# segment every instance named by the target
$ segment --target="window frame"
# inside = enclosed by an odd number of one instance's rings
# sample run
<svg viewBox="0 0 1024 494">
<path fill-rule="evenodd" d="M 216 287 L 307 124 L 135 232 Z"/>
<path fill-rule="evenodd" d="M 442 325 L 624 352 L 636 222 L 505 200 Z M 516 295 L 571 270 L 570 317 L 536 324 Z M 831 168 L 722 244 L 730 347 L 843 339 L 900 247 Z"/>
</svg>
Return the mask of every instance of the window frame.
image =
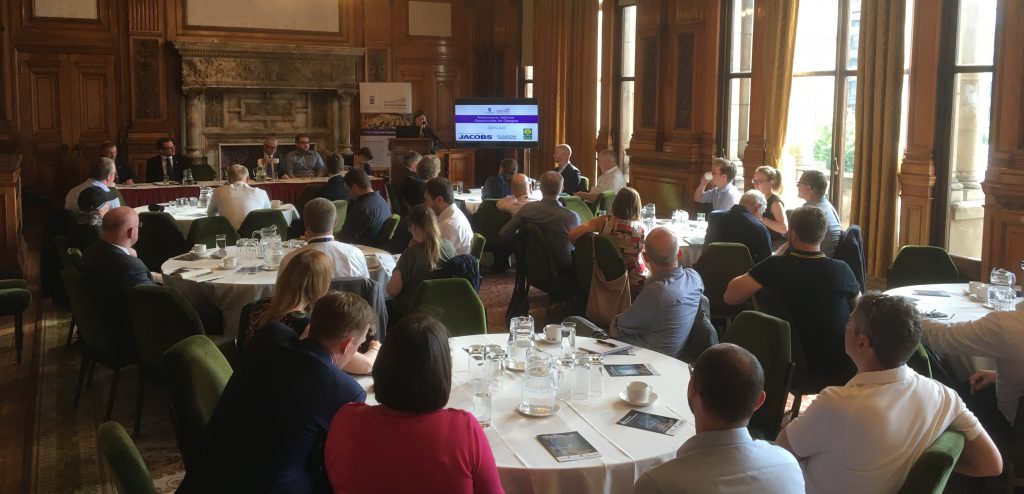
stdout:
<svg viewBox="0 0 1024 494">
<path fill-rule="evenodd" d="M 731 125 L 730 117 L 731 97 L 731 85 L 733 80 L 740 79 L 746 79 L 751 80 L 751 71 L 731 72 L 731 61 L 734 47 L 732 41 L 732 21 L 734 10 L 734 0 L 724 0 L 722 4 L 719 46 L 721 47 L 719 61 L 719 84 L 718 91 L 720 96 L 718 100 L 718 123 L 716 143 L 716 156 L 731 158 L 727 155 L 729 143 L 731 139 L 730 131 Z M 746 145 L 742 145 L 738 151 L 738 159 L 742 160 Z M 743 174 L 741 168 L 738 173 Z"/>
</svg>

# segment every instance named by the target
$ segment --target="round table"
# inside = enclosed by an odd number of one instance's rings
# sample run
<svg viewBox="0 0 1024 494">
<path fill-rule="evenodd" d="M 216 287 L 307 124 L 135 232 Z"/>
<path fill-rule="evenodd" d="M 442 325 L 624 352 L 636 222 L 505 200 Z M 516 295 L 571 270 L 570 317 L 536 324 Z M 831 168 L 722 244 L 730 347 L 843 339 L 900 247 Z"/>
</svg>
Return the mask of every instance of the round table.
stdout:
<svg viewBox="0 0 1024 494">
<path fill-rule="evenodd" d="M 203 181 L 191 186 L 173 185 L 164 185 L 157 183 L 141 183 L 129 186 L 121 184 L 117 186 L 127 206 L 134 207 L 168 202 L 181 197 L 198 197 L 200 186 L 210 187 L 214 188 L 225 184 L 225 181 Z M 262 182 L 254 180 L 250 181 L 250 185 L 264 189 L 272 200 L 280 200 L 285 203 L 292 203 L 297 200 L 307 185 L 322 185 L 329 179 L 325 177 L 314 178 L 297 178 Z M 387 200 L 387 191 L 383 180 L 375 177 L 371 177 L 371 187 Z"/>
<path fill-rule="evenodd" d="M 682 223 L 674 223 L 669 219 L 659 219 L 655 221 L 657 227 L 666 227 L 678 238 L 683 255 L 679 265 L 686 267 L 690 267 L 696 262 L 700 255 L 704 246 L 704 241 L 708 224 L 706 221 L 700 221 L 688 220 Z"/>
<path fill-rule="evenodd" d="M 610 493 L 631 492 L 636 480 L 642 472 L 674 458 L 679 447 L 695 433 L 693 415 L 687 404 L 686 391 L 690 371 L 685 363 L 653 351 L 637 348 L 635 356 L 606 356 L 605 364 L 648 363 L 661 375 L 637 377 L 604 377 L 603 395 L 583 401 L 562 401 L 560 410 L 552 417 L 530 418 L 517 413 L 516 408 L 521 401 L 521 373 L 507 371 L 503 390 L 492 394 L 492 423 L 485 431 L 494 455 L 503 486 L 508 493 L 586 492 L 591 493 Z M 673 437 L 616 424 L 632 407 L 619 399 L 618 395 L 633 379 L 648 382 L 660 396 L 655 404 L 636 409 L 650 413 L 681 419 L 684 423 Z M 507 344 L 508 333 L 452 337 L 453 376 L 452 391 L 447 407 L 471 410 L 471 388 L 468 382 L 466 345 L 475 344 Z M 560 463 L 537 440 L 536 435 L 577 431 L 600 453 L 601 457 Z M 372 378 L 367 376 L 356 379 L 368 390 L 367 403 L 377 404 L 371 388 Z M 557 356 L 560 347 L 539 343 L 538 348 Z M 593 340 L 578 336 L 579 343 Z"/>
<path fill-rule="evenodd" d="M 176 289 L 195 305 L 211 304 L 222 312 L 223 318 L 224 335 L 237 336 L 239 318 L 243 307 L 247 304 L 271 296 L 275 287 L 278 271 L 267 271 L 256 269 L 263 262 L 259 260 L 239 260 L 239 267 L 226 270 L 218 269 L 222 261 L 208 257 L 194 261 L 188 261 L 171 258 L 161 266 L 164 284 Z M 355 245 L 367 256 L 373 256 L 378 262 L 369 262 L 371 279 L 378 283 L 387 283 L 395 266 L 394 256 L 386 251 L 369 246 Z M 210 274 L 191 279 L 184 279 L 179 276 L 170 275 L 176 270 L 184 267 L 197 268 L 208 268 L 212 270 Z M 229 256 L 237 256 L 237 247 L 231 245 L 226 249 Z"/>
<path fill-rule="evenodd" d="M 937 310 L 951 317 L 947 319 L 940 319 L 944 322 L 961 322 L 979 319 L 992 311 L 981 302 L 973 299 L 967 294 L 968 284 L 934 284 L 907 286 L 889 290 L 883 293 L 889 295 L 905 297 L 912 300 L 920 311 L 924 314 L 933 310 Z M 945 354 L 955 377 L 960 381 L 965 381 L 970 374 L 978 370 L 995 369 L 995 362 L 993 358 Z M 944 293 L 949 296 L 938 296 L 922 293 L 931 291 Z"/>
<path fill-rule="evenodd" d="M 207 217 L 207 209 L 196 207 L 172 208 L 168 207 L 164 210 L 173 217 L 179 229 L 183 235 L 187 237 L 192 223 L 195 219 Z M 299 218 L 299 214 L 293 204 L 283 204 L 275 209 L 282 212 L 285 218 L 287 224 L 291 224 L 294 220 Z M 138 206 L 133 209 L 140 213 L 149 211 L 148 206 Z"/>
</svg>

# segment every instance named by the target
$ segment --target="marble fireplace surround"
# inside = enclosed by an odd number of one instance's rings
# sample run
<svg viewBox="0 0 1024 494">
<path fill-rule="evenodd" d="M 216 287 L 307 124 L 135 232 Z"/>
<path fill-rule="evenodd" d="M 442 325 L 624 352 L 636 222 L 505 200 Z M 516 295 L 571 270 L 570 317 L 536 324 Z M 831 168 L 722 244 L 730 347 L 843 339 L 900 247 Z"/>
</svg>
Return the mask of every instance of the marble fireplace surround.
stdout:
<svg viewBox="0 0 1024 494">
<path fill-rule="evenodd" d="M 216 171 L 220 169 L 220 148 L 222 144 L 259 144 L 265 135 L 277 135 L 280 144 L 289 144 L 296 133 L 308 133 L 321 152 L 340 152 L 351 155 L 351 102 L 356 95 L 365 53 L 364 48 L 176 41 L 173 46 L 181 56 L 182 90 L 186 98 L 184 123 L 188 158 L 200 162 L 208 162 Z M 232 110 L 230 101 L 242 102 Z M 249 107 L 258 108 L 258 112 L 246 112 Z"/>
</svg>

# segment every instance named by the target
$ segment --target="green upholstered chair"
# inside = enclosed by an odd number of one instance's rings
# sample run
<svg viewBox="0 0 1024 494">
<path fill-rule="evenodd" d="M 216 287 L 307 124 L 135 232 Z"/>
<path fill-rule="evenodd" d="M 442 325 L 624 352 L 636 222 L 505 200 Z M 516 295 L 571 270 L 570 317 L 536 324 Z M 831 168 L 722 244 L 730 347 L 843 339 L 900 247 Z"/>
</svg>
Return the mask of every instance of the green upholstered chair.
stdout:
<svg viewBox="0 0 1024 494">
<path fill-rule="evenodd" d="M 385 248 L 394 235 L 396 231 L 401 218 L 398 214 L 392 214 L 391 217 L 385 220 L 374 242 L 374 246 L 380 248 Z"/>
<path fill-rule="evenodd" d="M 887 288 L 891 289 L 905 286 L 926 284 L 959 283 L 959 272 L 946 251 L 939 247 L 915 245 L 906 245 L 901 248 L 888 272 L 887 279 Z"/>
<path fill-rule="evenodd" d="M 216 248 L 216 236 L 222 234 L 226 236 L 228 246 L 234 246 L 239 238 L 238 232 L 232 226 L 226 217 L 220 216 L 210 216 L 195 219 L 191 224 L 186 241 L 186 246 L 191 246 L 199 243 L 203 243 L 209 248 Z"/>
<path fill-rule="evenodd" d="M 724 302 L 723 297 L 729 282 L 735 277 L 748 272 L 753 265 L 752 259 L 746 246 L 738 243 L 720 243 L 716 242 L 705 246 L 699 258 L 692 268 L 701 276 L 704 286 L 704 294 L 711 301 L 711 318 L 728 321 L 744 310 L 750 308 L 749 304 L 731 305 Z"/>
<path fill-rule="evenodd" d="M 487 319 L 485 307 L 470 283 L 465 278 L 448 278 L 446 279 L 424 280 L 418 288 L 411 307 L 411 311 L 424 312 L 437 318 L 447 327 L 452 336 L 460 336 L 487 333 Z"/>
<path fill-rule="evenodd" d="M 32 296 L 26 281 L 18 279 L 9 279 L 7 280 L 0 280 L 0 316 L 6 316 L 13 315 L 15 324 L 15 339 L 16 363 L 20 364 L 22 359 L 23 341 L 24 337 L 23 328 L 23 313 L 29 306 L 32 300 Z"/>
<path fill-rule="evenodd" d="M 965 442 L 963 434 L 957 431 L 947 430 L 940 435 L 921 455 L 914 463 L 897 494 L 941 494 L 962 452 Z"/>
<path fill-rule="evenodd" d="M 196 181 L 211 181 L 216 180 L 216 175 L 212 167 L 208 165 L 194 165 L 190 167 L 192 171 L 192 178 Z"/>
<path fill-rule="evenodd" d="M 185 243 L 185 239 L 173 217 L 167 212 L 143 212 L 139 214 L 140 224 L 138 240 L 134 247 L 138 254 L 139 259 L 143 261 L 151 271 L 160 272 L 161 265 L 170 258 L 185 253 L 188 249 Z"/>
<path fill-rule="evenodd" d="M 616 191 L 606 191 L 598 194 L 598 195 L 594 202 L 591 204 L 591 208 L 596 216 L 597 211 L 610 211 L 615 197 L 617 193 Z"/>
<path fill-rule="evenodd" d="M 121 192 L 118 187 L 112 187 L 112 189 L 115 193 L 118 199 L 121 206 L 128 206 Z"/>
<path fill-rule="evenodd" d="M 162 360 L 167 382 L 173 424 L 178 445 L 187 471 L 198 461 L 202 435 L 211 417 L 222 392 L 233 372 L 229 363 L 215 343 L 205 335 L 192 335 L 173 345 L 164 353 Z"/>
<path fill-rule="evenodd" d="M 585 176 L 581 176 L 580 181 L 580 190 L 585 192 L 589 192 L 590 190 L 590 178 Z"/>
<path fill-rule="evenodd" d="M 313 184 L 311 185 L 307 185 L 301 192 L 293 204 L 300 214 L 303 212 L 305 204 L 316 197 L 320 190 L 324 186 L 317 184 Z"/>
<path fill-rule="evenodd" d="M 576 308 L 579 313 L 585 311 L 588 300 L 596 254 L 596 264 L 601 270 L 607 280 L 615 279 L 623 275 L 626 269 L 624 260 L 620 250 L 611 237 L 590 232 L 583 235 L 576 241 L 573 258 L 576 289 Z"/>
<path fill-rule="evenodd" d="M 503 247 L 506 249 L 511 249 L 511 245 L 500 238 L 499 233 L 501 228 L 508 222 L 511 217 L 510 213 L 502 211 L 497 208 L 498 199 L 487 199 L 482 201 L 475 214 L 470 218 L 474 232 L 483 236 L 486 240 L 486 244 L 485 249 L 493 251 L 495 247 Z"/>
<path fill-rule="evenodd" d="M 77 268 L 81 259 L 82 253 L 78 248 L 70 247 L 70 241 L 68 237 L 63 235 L 56 235 L 54 240 L 62 266 L 62 269 Z M 75 315 L 73 313 L 71 319 L 66 340 L 66 347 L 70 347 L 76 327 Z"/>
<path fill-rule="evenodd" d="M 915 351 L 907 361 L 907 365 L 912 369 L 923 376 L 931 378 L 932 374 L 930 360 L 923 344 L 919 343 Z"/>
<path fill-rule="evenodd" d="M 478 233 L 474 233 L 472 240 L 471 247 L 471 253 L 477 260 L 478 264 L 484 252 L 487 242 L 486 238 L 482 235 Z"/>
<path fill-rule="evenodd" d="M 717 331 L 710 320 L 710 301 L 703 295 L 701 295 L 696 314 L 687 339 L 677 355 L 676 358 L 688 363 L 694 363 L 701 354 L 709 348 L 719 343 L 719 339 Z"/>
<path fill-rule="evenodd" d="M 117 329 L 112 315 L 103 310 L 102 293 L 98 293 L 90 287 L 84 274 L 72 268 L 61 271 L 61 277 L 67 290 L 78 329 L 80 342 L 83 352 L 74 400 L 75 408 L 79 404 L 83 386 L 87 373 L 91 375 L 94 364 L 98 363 L 108 368 L 113 372 L 109 396 L 104 420 L 110 420 L 119 380 L 119 373 L 122 368 L 135 364 L 138 359 L 133 346 L 127 341 L 132 335 L 121 334 Z"/>
<path fill-rule="evenodd" d="M 248 213 L 242 223 L 238 230 L 240 238 L 250 238 L 255 231 L 272 226 L 276 226 L 278 235 L 280 235 L 282 239 L 286 239 L 288 235 L 288 223 L 281 211 L 274 209 L 258 209 Z"/>
<path fill-rule="evenodd" d="M 337 236 L 341 231 L 346 219 L 347 215 L 347 211 L 349 202 L 345 200 L 333 200 L 336 210 L 337 222 L 332 233 Z"/>
<path fill-rule="evenodd" d="M 774 440 L 780 429 L 795 363 L 792 357 L 790 324 L 784 320 L 754 311 L 744 311 L 736 317 L 724 335 L 722 342 L 735 344 L 746 349 L 756 356 L 763 369 L 765 380 L 764 388 L 766 395 L 765 403 L 753 414 L 748 427 L 752 435 L 761 439 Z"/>
<path fill-rule="evenodd" d="M 398 214 L 402 209 L 401 201 L 395 191 L 396 187 L 389 182 L 385 182 L 385 190 L 387 194 L 387 199 L 392 213 Z"/>
<path fill-rule="evenodd" d="M 156 489 L 146 464 L 133 441 L 127 434 L 123 427 L 117 422 L 110 421 L 102 424 L 97 428 L 97 445 L 102 458 L 111 471 L 117 493 L 122 494 L 156 494 Z"/>
<path fill-rule="evenodd" d="M 593 219 L 593 213 L 591 209 L 581 198 L 573 196 L 565 196 L 558 199 L 560 200 L 566 208 L 576 213 L 579 217 L 580 223 L 584 223 L 592 219 Z"/>
</svg>

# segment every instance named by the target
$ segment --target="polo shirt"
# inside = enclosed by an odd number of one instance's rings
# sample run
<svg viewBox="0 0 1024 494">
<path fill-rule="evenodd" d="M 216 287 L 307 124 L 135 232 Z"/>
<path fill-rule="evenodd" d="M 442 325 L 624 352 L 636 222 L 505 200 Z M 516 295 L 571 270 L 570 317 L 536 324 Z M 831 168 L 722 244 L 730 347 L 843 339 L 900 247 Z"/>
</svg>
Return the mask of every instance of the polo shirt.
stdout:
<svg viewBox="0 0 1024 494">
<path fill-rule="evenodd" d="M 473 230 L 467 218 L 455 204 L 450 205 L 438 215 L 438 221 L 442 238 L 449 240 L 455 249 L 457 255 L 470 254 L 473 237 Z"/>
<path fill-rule="evenodd" d="M 853 365 L 845 351 L 845 327 L 852 309 L 850 299 L 860 294 L 860 287 L 852 271 L 845 262 L 828 258 L 820 252 L 806 252 L 791 249 L 786 255 L 772 256 L 757 264 L 750 270 L 749 275 L 766 289 L 770 290 L 789 310 L 787 314 L 774 314 L 789 320 L 793 330 L 798 333 L 810 373 L 833 383 L 844 382 L 852 373 Z"/>
<path fill-rule="evenodd" d="M 280 270 L 284 271 L 285 267 L 298 253 L 309 250 L 317 250 L 323 252 L 329 257 L 332 267 L 332 278 L 345 277 L 354 277 L 369 278 L 369 273 L 364 254 L 358 247 L 335 240 L 333 235 L 324 235 L 307 239 L 307 245 L 286 254 L 280 264 Z"/>
<path fill-rule="evenodd" d="M 725 187 L 721 188 L 713 188 L 702 193 L 700 203 L 711 203 L 713 211 L 722 210 L 727 210 L 738 203 L 742 193 L 731 183 L 727 183 Z"/>
<path fill-rule="evenodd" d="M 825 388 L 806 411 L 785 429 L 792 451 L 801 459 L 808 493 L 894 493 L 900 488 L 915 460 L 948 428 L 964 433 L 966 441 L 973 440 L 984 429 L 953 390 L 902 365 L 896 368 L 882 371 L 859 373 L 844 386 Z"/>
<path fill-rule="evenodd" d="M 774 493 L 783 494 L 804 492 L 804 479 L 799 465 L 796 460 L 788 451 L 767 441 L 752 439 L 746 427 L 699 433 L 687 440 L 678 451 L 676 458 L 643 473 L 635 484 L 634 494 L 680 494 L 689 493 L 700 494 L 713 492 L 721 494 L 742 493 Z"/>
<path fill-rule="evenodd" d="M 610 191 L 616 193 L 621 189 L 626 186 L 625 178 L 621 170 L 617 166 L 607 171 L 603 172 L 598 178 L 591 192 L 597 194 Z"/>
</svg>

